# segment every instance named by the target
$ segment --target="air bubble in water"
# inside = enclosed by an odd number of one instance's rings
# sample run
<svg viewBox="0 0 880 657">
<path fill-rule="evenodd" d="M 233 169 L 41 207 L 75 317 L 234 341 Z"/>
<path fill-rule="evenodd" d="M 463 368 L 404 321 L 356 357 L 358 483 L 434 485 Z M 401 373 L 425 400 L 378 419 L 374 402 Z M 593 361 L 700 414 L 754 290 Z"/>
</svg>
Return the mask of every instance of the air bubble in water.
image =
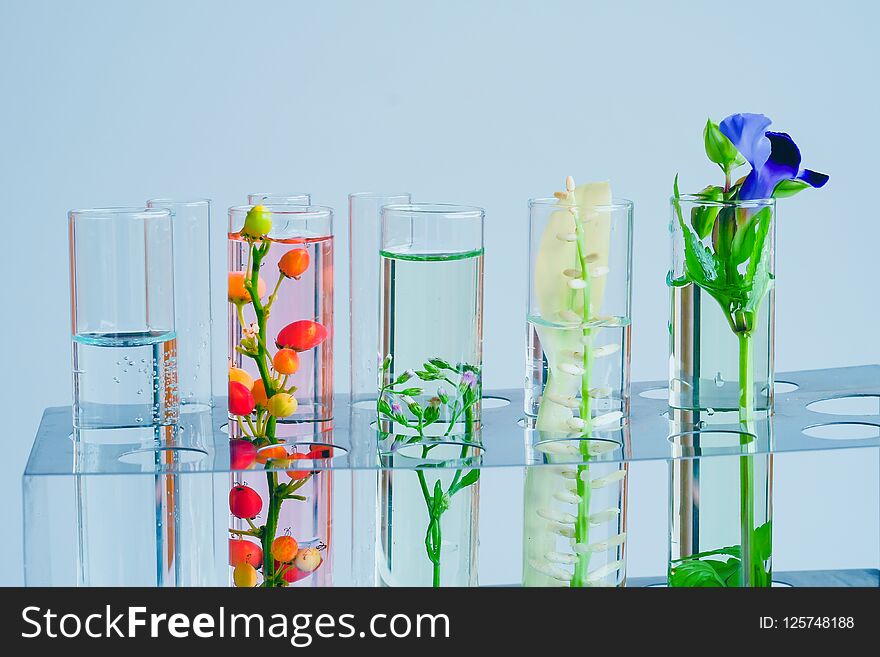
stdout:
<svg viewBox="0 0 880 657">
<path fill-rule="evenodd" d="M 718 372 L 717 372 L 714 378 L 714 382 L 717 387 L 723 387 L 724 383 L 725 383 L 722 375 L 720 371 Z"/>
<path fill-rule="evenodd" d="M 119 377 L 113 377 L 114 382 L 118 384 L 122 382 L 121 381 Z"/>
</svg>

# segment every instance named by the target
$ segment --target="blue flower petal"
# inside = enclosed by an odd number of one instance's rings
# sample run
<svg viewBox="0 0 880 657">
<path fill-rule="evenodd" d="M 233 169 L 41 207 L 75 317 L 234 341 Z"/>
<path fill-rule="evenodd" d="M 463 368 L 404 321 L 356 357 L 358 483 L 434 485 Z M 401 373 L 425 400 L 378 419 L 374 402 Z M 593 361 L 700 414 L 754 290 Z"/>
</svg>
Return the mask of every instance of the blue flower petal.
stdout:
<svg viewBox="0 0 880 657">
<path fill-rule="evenodd" d="M 807 169 L 803 169 L 798 173 L 797 178 L 805 182 L 815 188 L 822 188 L 829 180 L 829 175 Z"/>
<path fill-rule="evenodd" d="M 722 120 L 719 126 L 720 130 L 733 144 L 739 152 L 751 165 L 753 169 L 758 170 L 762 168 L 769 158 L 771 153 L 771 144 L 765 133 L 772 121 L 763 114 L 743 113 L 729 116 Z"/>
<path fill-rule="evenodd" d="M 739 198 L 745 200 L 769 198 L 778 183 L 782 181 L 794 178 L 798 175 L 801 159 L 800 151 L 794 142 L 788 134 L 779 132 L 766 132 L 765 135 L 771 146 L 771 152 L 763 167 L 755 167 L 747 176 L 740 190 Z"/>
</svg>

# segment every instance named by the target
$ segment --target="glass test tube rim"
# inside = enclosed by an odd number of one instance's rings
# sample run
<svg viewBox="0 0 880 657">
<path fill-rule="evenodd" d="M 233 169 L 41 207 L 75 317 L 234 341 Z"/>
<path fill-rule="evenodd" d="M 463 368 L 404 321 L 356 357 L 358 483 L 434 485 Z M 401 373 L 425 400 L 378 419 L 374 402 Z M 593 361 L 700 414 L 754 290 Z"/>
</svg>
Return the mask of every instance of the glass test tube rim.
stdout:
<svg viewBox="0 0 880 657">
<path fill-rule="evenodd" d="M 167 208 L 140 207 L 138 206 L 112 206 L 104 208 L 94 208 L 74 209 L 69 211 L 68 215 L 71 221 L 78 219 L 117 219 L 121 217 L 132 219 L 147 219 L 154 218 L 171 217 L 173 213 Z"/>
<path fill-rule="evenodd" d="M 720 208 L 729 207 L 744 209 L 756 209 L 766 207 L 776 207 L 776 198 L 750 199 L 724 200 L 715 200 L 706 198 L 698 194 L 684 194 L 677 197 L 670 197 L 670 203 L 674 205 L 677 201 L 697 205 L 701 205 Z"/>
<path fill-rule="evenodd" d="M 253 205 L 288 205 L 311 206 L 311 193 L 303 192 L 255 192 L 247 194 L 248 204 Z M 265 203 L 260 199 L 268 199 Z M 260 202 L 253 202 L 259 198 Z"/>
<path fill-rule="evenodd" d="M 391 204 L 382 206 L 383 219 L 388 214 L 403 215 L 407 214 L 420 215 L 445 216 L 455 219 L 484 219 L 486 210 L 477 206 L 448 203 L 440 203 L 420 202 L 407 204 Z"/>
<path fill-rule="evenodd" d="M 276 205 L 270 204 L 258 204 L 275 216 L 286 218 L 288 222 L 282 230 L 275 222 L 272 229 L 267 236 L 271 240 L 282 240 L 300 238 L 316 238 L 331 237 L 333 233 L 334 210 L 328 206 L 285 204 Z M 240 232 L 244 219 L 249 211 L 257 205 L 239 205 L 230 207 L 228 211 L 229 221 L 229 233 L 235 233 Z M 326 227 L 321 231 L 308 230 L 303 226 L 291 226 L 291 221 L 302 222 L 318 221 L 326 223 Z"/>
<path fill-rule="evenodd" d="M 615 197 L 610 204 L 591 205 L 590 208 L 600 211 L 617 211 L 626 209 L 631 212 L 634 206 L 634 202 L 626 198 L 619 198 Z M 556 206 L 560 205 L 559 199 L 555 197 L 539 197 L 529 199 L 529 208 L 545 206 Z"/>
</svg>

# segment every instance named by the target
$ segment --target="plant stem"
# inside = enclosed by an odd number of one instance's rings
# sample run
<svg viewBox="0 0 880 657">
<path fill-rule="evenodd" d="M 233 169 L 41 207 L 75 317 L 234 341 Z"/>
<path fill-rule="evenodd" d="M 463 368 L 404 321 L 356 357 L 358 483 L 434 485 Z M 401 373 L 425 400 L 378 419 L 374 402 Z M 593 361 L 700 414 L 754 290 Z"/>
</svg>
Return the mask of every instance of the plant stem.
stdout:
<svg viewBox="0 0 880 657">
<path fill-rule="evenodd" d="M 740 456 L 740 504 L 741 536 L 742 586 L 751 586 L 755 584 L 755 570 L 758 565 L 753 563 L 754 509 L 754 469 L 753 456 Z M 740 438 L 741 445 L 747 445 L 753 439 L 745 433 L 751 434 L 754 410 L 754 381 L 751 351 L 751 335 L 747 332 L 738 333 L 739 349 L 739 420 L 743 433 Z"/>
<path fill-rule="evenodd" d="M 280 277 L 265 308 L 258 294 L 261 264 L 270 247 L 269 241 L 258 244 L 251 243 L 248 252 L 247 278 L 244 284 L 250 295 L 259 333 L 256 342 L 257 354 L 251 355 L 257 366 L 268 399 L 275 393 L 275 382 L 270 373 L 268 364 L 269 356 L 266 344 L 266 321 L 269 309 L 279 290 L 283 277 Z M 258 530 L 253 527 L 248 535 L 255 535 L 259 530 L 263 553 L 263 587 L 273 587 L 281 585 L 276 573 L 274 561 L 271 556 L 271 547 L 276 535 L 281 507 L 285 498 L 285 487 L 279 486 L 277 471 L 268 471 L 266 475 L 268 498 L 267 518 L 264 526 Z M 271 444 L 277 444 L 276 433 L 276 417 L 267 414 L 265 425 L 262 420 L 262 412 L 257 412 L 257 427 L 249 416 L 244 419 L 256 438 L 262 436 Z M 242 304 L 237 304 L 237 315 L 241 328 L 245 326 Z M 236 530 L 230 531 L 234 534 L 244 534 Z"/>
<path fill-rule="evenodd" d="M 277 494 L 277 473 L 273 472 L 267 472 L 266 475 L 269 494 L 269 505 L 266 523 L 262 534 L 263 568 L 264 584 L 274 585 L 274 579 L 275 567 L 274 560 L 271 556 L 271 548 L 277 530 L 278 518 L 282 501 Z"/>
<path fill-rule="evenodd" d="M 582 318 L 584 326 L 582 330 L 583 355 L 582 364 L 580 411 L 580 417 L 584 424 L 580 446 L 581 457 L 584 462 L 589 460 L 589 438 L 592 433 L 592 415 L 590 390 L 592 377 L 593 353 L 593 330 L 587 327 L 591 319 L 591 281 L 587 262 L 585 230 L 576 213 L 574 216 L 577 239 L 577 254 L 582 277 L 584 281 Z M 575 542 L 586 545 L 589 543 L 589 521 L 591 498 L 591 489 L 589 484 L 590 466 L 585 463 L 578 466 L 577 471 L 576 489 L 578 500 L 575 528 Z M 571 585 L 573 587 L 583 587 L 587 577 L 590 553 L 578 553 Z"/>
</svg>

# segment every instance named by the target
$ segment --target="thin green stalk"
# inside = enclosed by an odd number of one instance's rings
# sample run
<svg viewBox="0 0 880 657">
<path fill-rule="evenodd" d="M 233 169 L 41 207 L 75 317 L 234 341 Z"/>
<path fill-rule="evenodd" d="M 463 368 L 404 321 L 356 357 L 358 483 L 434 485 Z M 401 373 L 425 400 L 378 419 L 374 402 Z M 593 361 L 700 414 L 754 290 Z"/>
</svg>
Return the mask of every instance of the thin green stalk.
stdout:
<svg viewBox="0 0 880 657">
<path fill-rule="evenodd" d="M 584 326 L 582 332 L 583 354 L 581 385 L 580 416 L 584 423 L 580 448 L 581 457 L 585 461 L 589 461 L 589 444 L 588 439 L 592 433 L 592 415 L 590 389 L 592 377 L 593 357 L 593 330 L 587 327 L 590 321 L 591 297 L 591 284 L 586 251 L 585 234 L 582 223 L 575 213 L 575 221 L 577 240 L 577 252 L 582 278 L 586 284 L 583 290 L 583 306 L 582 317 Z M 589 484 L 590 468 L 588 464 L 582 464 L 577 467 L 576 489 L 578 498 L 577 513 L 575 525 L 575 542 L 585 545 L 589 543 L 589 521 L 591 498 L 591 489 Z M 572 587 L 583 587 L 586 581 L 590 557 L 589 553 L 579 553 L 572 580 Z"/>
<path fill-rule="evenodd" d="M 742 586 L 750 586 L 754 584 L 757 565 L 753 561 L 754 511 L 754 464 L 752 456 L 740 456 L 740 504 L 741 534 Z M 748 332 L 738 333 L 739 349 L 739 418 L 743 433 L 751 434 L 754 409 L 754 381 L 751 352 L 751 336 Z M 747 445 L 751 438 L 746 435 L 741 435 L 741 444 Z"/>
<path fill-rule="evenodd" d="M 278 519 L 282 500 L 277 496 L 277 473 L 273 472 L 266 472 L 269 495 L 269 506 L 267 516 L 267 520 L 262 535 L 263 567 L 264 585 L 268 584 L 270 585 L 274 584 L 275 565 L 274 560 L 271 556 L 271 547 L 274 540 L 277 529 Z"/>
</svg>

